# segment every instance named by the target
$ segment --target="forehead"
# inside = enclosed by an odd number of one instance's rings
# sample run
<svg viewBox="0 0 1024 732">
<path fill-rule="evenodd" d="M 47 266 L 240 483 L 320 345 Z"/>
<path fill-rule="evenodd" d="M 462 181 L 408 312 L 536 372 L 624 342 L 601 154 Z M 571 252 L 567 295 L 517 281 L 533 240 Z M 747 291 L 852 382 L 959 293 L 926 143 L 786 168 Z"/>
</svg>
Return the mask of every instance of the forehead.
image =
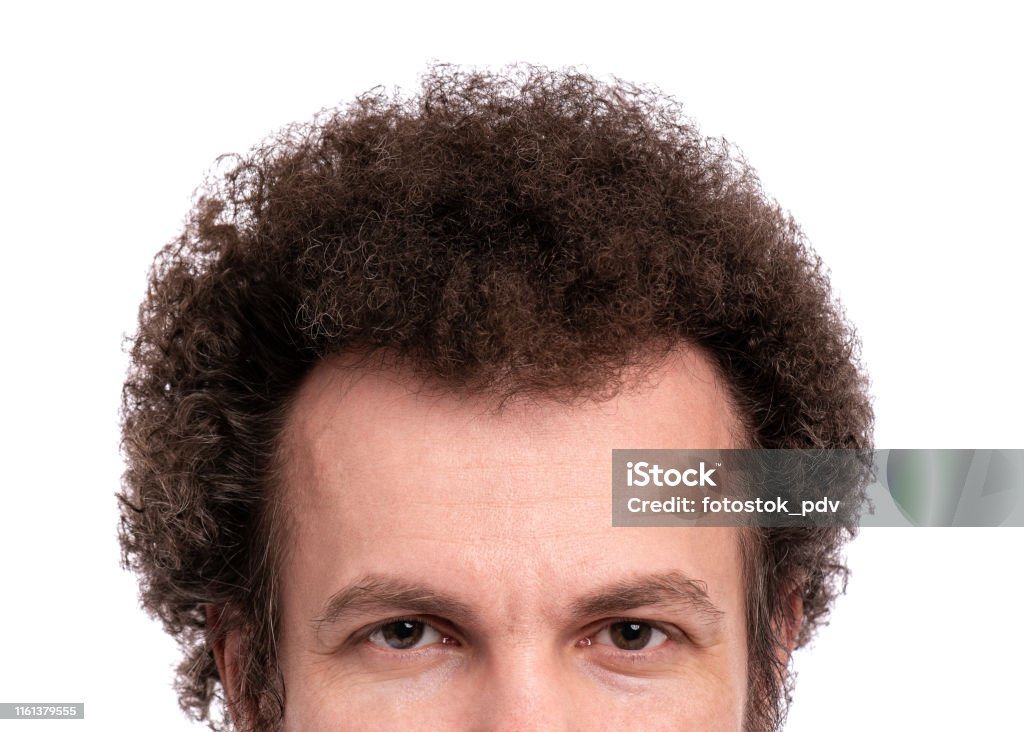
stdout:
<svg viewBox="0 0 1024 732">
<path fill-rule="evenodd" d="M 611 527 L 611 451 L 615 448 L 687 448 L 736 446 L 740 427 L 716 372 L 704 357 L 691 349 L 674 352 L 641 380 L 629 381 L 620 393 L 604 402 L 562 403 L 540 400 L 513 402 L 498 412 L 486 397 L 459 397 L 408 372 L 371 360 L 338 357 L 318 365 L 297 394 L 284 430 L 285 499 L 293 535 L 290 598 L 321 602 L 340 586 L 383 569 L 449 587 L 461 582 L 466 595 L 485 593 L 508 617 L 554 588 L 590 581 L 597 567 L 612 580 L 642 571 L 682 571 L 700 580 L 737 573 L 735 539 L 728 529 L 618 528 Z M 713 598 L 725 590 L 719 581 L 709 587 Z"/>
</svg>

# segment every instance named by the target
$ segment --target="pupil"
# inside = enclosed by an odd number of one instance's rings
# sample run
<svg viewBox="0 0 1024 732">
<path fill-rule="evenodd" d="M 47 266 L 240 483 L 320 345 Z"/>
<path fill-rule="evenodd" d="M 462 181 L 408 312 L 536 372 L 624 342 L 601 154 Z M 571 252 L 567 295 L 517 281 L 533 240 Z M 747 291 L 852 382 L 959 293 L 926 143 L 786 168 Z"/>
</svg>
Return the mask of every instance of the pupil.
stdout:
<svg viewBox="0 0 1024 732">
<path fill-rule="evenodd" d="M 387 644 L 393 648 L 400 649 L 410 648 L 416 644 L 421 638 L 423 634 L 423 624 L 419 622 L 403 620 L 389 623 L 382 628 L 383 637 Z"/>
<path fill-rule="evenodd" d="M 613 623 L 610 629 L 610 634 L 615 645 L 624 650 L 638 650 L 646 646 L 650 639 L 652 634 L 651 626 L 645 623 L 633 621 Z"/>
</svg>

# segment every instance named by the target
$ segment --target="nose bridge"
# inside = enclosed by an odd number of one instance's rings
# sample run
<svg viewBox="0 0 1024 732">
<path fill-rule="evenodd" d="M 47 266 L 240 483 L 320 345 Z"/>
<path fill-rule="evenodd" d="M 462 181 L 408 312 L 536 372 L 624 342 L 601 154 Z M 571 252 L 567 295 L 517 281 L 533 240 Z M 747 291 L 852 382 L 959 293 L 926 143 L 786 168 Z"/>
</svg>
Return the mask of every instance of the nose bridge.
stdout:
<svg viewBox="0 0 1024 732">
<path fill-rule="evenodd" d="M 577 729 L 573 724 L 574 713 L 573 690 L 568 682 L 572 677 L 554 655 L 531 643 L 520 643 L 490 658 L 476 701 L 476 723 L 473 730 L 495 732 L 541 732 L 566 732 Z"/>
</svg>

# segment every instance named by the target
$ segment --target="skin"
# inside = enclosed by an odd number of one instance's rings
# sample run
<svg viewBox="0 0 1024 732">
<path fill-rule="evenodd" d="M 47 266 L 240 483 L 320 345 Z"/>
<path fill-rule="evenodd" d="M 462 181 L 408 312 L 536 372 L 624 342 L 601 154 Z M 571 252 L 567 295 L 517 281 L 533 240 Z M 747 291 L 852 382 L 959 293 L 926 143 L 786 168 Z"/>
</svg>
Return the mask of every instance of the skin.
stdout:
<svg viewBox="0 0 1024 732">
<path fill-rule="evenodd" d="M 283 434 L 288 543 L 282 574 L 280 660 L 286 691 L 285 730 L 742 730 L 747 685 L 744 598 L 737 528 L 612 528 L 610 517 L 611 449 L 739 447 L 742 430 L 718 377 L 706 358 L 693 350 L 677 350 L 649 373 L 609 400 L 568 405 L 548 400 L 519 400 L 498 413 L 485 397 L 461 397 L 398 368 L 340 357 L 320 363 L 297 394 Z M 235 688 L 238 638 L 232 635 L 214 651 L 227 689 Z"/>
</svg>

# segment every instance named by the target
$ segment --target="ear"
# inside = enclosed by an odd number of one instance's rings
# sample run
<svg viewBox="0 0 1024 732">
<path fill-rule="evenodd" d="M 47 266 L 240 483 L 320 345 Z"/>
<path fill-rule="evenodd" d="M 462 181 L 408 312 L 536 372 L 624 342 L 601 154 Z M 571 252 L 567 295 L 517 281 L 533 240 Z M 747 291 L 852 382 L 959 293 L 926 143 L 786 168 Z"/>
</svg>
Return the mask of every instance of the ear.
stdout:
<svg viewBox="0 0 1024 732">
<path fill-rule="evenodd" d="M 237 631 L 223 632 L 221 626 L 223 619 L 223 607 L 212 605 L 208 605 L 206 609 L 207 621 L 207 633 L 223 690 L 225 704 L 236 727 L 239 721 L 236 712 L 238 697 L 238 684 L 239 636 Z"/>
<path fill-rule="evenodd" d="M 789 589 L 783 608 L 783 617 L 779 619 L 779 625 L 776 629 L 778 638 L 782 641 L 777 652 L 779 659 L 783 666 L 788 665 L 789 659 L 799 640 L 800 633 L 803 623 L 804 614 L 803 609 L 803 583 L 799 582 Z"/>
</svg>

